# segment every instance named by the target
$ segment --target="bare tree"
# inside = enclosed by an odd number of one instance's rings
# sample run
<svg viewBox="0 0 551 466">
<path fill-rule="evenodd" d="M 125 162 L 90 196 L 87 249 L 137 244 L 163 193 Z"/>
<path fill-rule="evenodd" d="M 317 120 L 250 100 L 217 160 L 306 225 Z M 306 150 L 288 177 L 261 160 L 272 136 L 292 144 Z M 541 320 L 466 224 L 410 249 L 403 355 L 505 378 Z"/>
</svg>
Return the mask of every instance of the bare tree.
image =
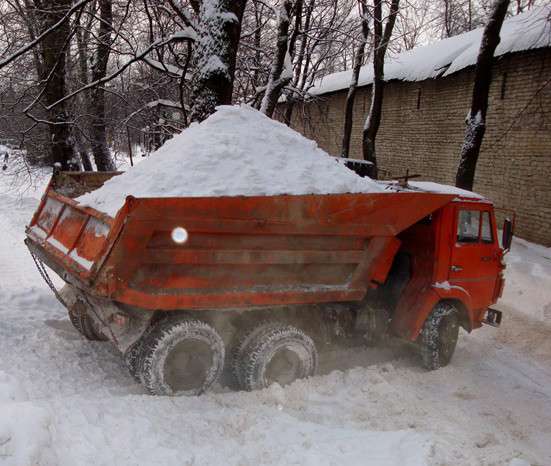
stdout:
<svg viewBox="0 0 551 466">
<path fill-rule="evenodd" d="M 341 156 L 345 158 L 349 158 L 350 143 L 353 124 L 353 115 L 355 98 L 357 89 L 360 72 L 364 62 L 369 33 L 369 20 L 366 0 L 358 0 L 359 14 L 361 22 L 362 32 L 361 38 L 357 48 L 354 64 L 352 71 L 352 77 L 347 96 L 345 106 L 345 115 Z"/>
<path fill-rule="evenodd" d="M 500 42 L 500 31 L 509 6 L 510 0 L 496 0 L 493 10 L 483 34 L 475 71 L 475 79 L 470 112 L 466 120 L 466 126 L 465 139 L 462 147 L 460 161 L 456 177 L 456 186 L 468 190 L 473 190 L 476 167 L 486 127 L 486 117 L 488 106 L 488 98 L 492 75 L 493 59 L 495 50 Z"/>
<path fill-rule="evenodd" d="M 66 20 L 60 23 L 66 17 L 72 6 L 72 0 L 46 0 L 42 1 L 34 0 L 34 12 L 37 18 L 42 38 L 40 42 L 40 61 L 38 73 L 41 81 L 45 83 L 42 93 L 42 100 L 46 107 L 63 98 L 66 92 L 66 65 L 67 49 L 71 32 L 71 24 Z M 71 125 L 67 105 L 61 104 L 48 112 L 48 125 L 50 133 L 50 152 L 52 162 L 64 170 L 79 170 L 79 165 L 75 157 L 74 149 L 71 138 Z M 44 32 L 53 29 L 48 35 L 44 36 Z"/>
<path fill-rule="evenodd" d="M 107 132 L 105 98 L 105 91 L 103 86 L 99 85 L 91 89 L 89 96 L 89 111 L 92 117 L 91 126 L 91 130 L 92 151 L 98 171 L 112 171 L 116 169 L 115 165 L 112 159 L 107 142 Z M 113 21 L 112 0 L 99 0 L 99 27 L 97 39 L 97 44 L 91 68 L 91 78 L 93 82 L 101 80 L 106 76 L 111 47 Z"/>
<path fill-rule="evenodd" d="M 283 88 L 290 83 L 293 77 L 293 73 L 291 59 L 288 52 L 289 48 L 289 34 L 290 20 L 292 4 L 291 0 L 283 0 L 282 4 L 277 12 L 278 31 L 277 36 L 276 50 L 272 66 L 267 85 L 266 85 L 260 111 L 270 117 L 272 117 Z"/>
<path fill-rule="evenodd" d="M 410 0 L 402 2 L 395 26 L 395 39 L 389 45 L 389 49 L 395 53 L 399 53 L 405 50 L 410 50 L 419 45 L 431 35 L 431 28 L 434 29 L 437 24 L 438 14 L 434 15 L 434 2 L 431 0 Z"/>
<path fill-rule="evenodd" d="M 304 4 L 296 10 L 302 10 L 302 18 L 296 18 L 296 23 L 301 28 L 297 38 L 297 44 L 290 47 L 294 68 L 294 78 L 286 90 L 287 103 L 284 119 L 286 123 L 290 123 L 295 105 L 308 97 L 308 92 L 322 76 L 332 73 L 349 69 L 352 64 L 353 51 L 358 33 L 358 22 L 352 13 L 358 0 L 304 0 Z"/>
<path fill-rule="evenodd" d="M 36 47 L 36 46 L 50 35 L 56 32 L 58 28 L 64 27 L 73 13 L 81 8 L 92 0 L 82 0 L 68 8 L 61 17 L 58 17 L 56 22 L 51 22 L 41 31 L 37 33 L 35 27 L 37 26 L 30 21 L 26 21 L 27 25 L 29 28 L 30 41 L 26 43 L 13 52 L 0 59 L 0 69 L 8 65 Z M 33 5 L 32 5 L 30 0 L 23 0 L 23 4 L 18 0 L 14 0 L 14 5 L 21 13 L 25 8 L 31 17 L 30 11 Z M 35 1 L 35 6 L 40 6 Z M 44 7 L 48 6 L 45 1 Z"/>
<path fill-rule="evenodd" d="M 372 166 L 369 175 L 373 178 L 377 178 L 378 174 L 375 143 L 381 120 L 384 91 L 384 67 L 386 51 L 391 38 L 399 7 L 400 0 L 392 0 L 386 24 L 383 30 L 382 4 L 383 0 L 375 0 L 373 15 L 373 79 L 371 101 L 371 106 L 366 121 L 363 133 L 363 154 L 365 160 L 372 162 Z"/>
</svg>

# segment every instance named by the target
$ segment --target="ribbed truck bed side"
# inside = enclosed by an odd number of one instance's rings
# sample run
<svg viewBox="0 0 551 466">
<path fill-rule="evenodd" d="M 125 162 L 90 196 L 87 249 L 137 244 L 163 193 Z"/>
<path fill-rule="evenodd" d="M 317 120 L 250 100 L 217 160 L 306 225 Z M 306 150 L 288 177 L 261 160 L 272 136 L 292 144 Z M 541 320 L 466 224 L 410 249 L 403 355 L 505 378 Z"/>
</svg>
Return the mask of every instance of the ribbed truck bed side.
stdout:
<svg viewBox="0 0 551 466">
<path fill-rule="evenodd" d="M 406 193 L 256 196 L 250 197 L 167 198 L 128 198 L 115 219 L 60 194 L 50 186 L 27 230 L 27 244 L 43 261 L 67 281 L 81 285 L 94 295 L 146 309 L 225 309 L 362 300 L 368 288 L 384 282 L 401 243 L 396 237 L 402 231 L 451 201 L 454 196 L 424 193 Z M 188 240 L 180 244 L 172 240 L 171 232 L 179 226 L 187 231 Z"/>
<path fill-rule="evenodd" d="M 360 194 L 236 197 L 127 199 L 125 224 L 97 280 L 101 293 L 117 301 L 150 309 L 226 309 L 262 306 L 362 300 L 369 287 L 384 282 L 400 243 L 396 236 L 405 229 L 449 202 L 454 196 L 423 193 L 385 193 L 381 194 Z M 187 229 L 188 241 L 179 245 L 171 239 L 171 232 L 178 227 Z"/>
</svg>

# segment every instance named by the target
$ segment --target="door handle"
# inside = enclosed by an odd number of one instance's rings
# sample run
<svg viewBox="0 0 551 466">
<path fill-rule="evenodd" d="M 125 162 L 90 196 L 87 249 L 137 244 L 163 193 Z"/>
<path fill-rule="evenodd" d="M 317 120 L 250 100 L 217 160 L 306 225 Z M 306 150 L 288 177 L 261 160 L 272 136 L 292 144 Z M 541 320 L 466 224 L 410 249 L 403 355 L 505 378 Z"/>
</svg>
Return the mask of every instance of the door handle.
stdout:
<svg viewBox="0 0 551 466">
<path fill-rule="evenodd" d="M 459 272 L 463 270 L 463 268 L 459 266 L 453 265 L 449 269 L 453 272 Z"/>
<path fill-rule="evenodd" d="M 493 260 L 493 257 L 491 256 L 482 256 L 481 259 L 481 261 L 485 262 L 489 262 Z"/>
</svg>

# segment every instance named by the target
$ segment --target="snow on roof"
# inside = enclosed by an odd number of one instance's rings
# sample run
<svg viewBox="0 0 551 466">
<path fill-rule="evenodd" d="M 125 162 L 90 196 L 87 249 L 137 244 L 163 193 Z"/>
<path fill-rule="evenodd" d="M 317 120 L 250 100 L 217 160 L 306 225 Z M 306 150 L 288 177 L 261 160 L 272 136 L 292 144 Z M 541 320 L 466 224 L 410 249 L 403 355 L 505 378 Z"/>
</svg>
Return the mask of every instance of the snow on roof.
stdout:
<svg viewBox="0 0 551 466">
<path fill-rule="evenodd" d="M 465 198 L 481 200 L 486 199 L 482 195 L 453 186 L 427 181 L 408 181 L 408 185 L 413 188 L 427 192 L 437 193 L 442 194 L 451 194 Z"/>
<path fill-rule="evenodd" d="M 106 182 L 101 188 L 77 199 L 82 204 L 91 206 L 112 216 L 122 207 L 128 194 L 138 197 L 178 197 L 301 194 L 355 193 L 366 192 L 385 192 L 385 185 L 366 178 L 361 178 L 318 147 L 316 143 L 306 138 L 283 124 L 273 120 L 248 106 L 220 106 L 216 113 L 200 124 L 194 124 L 166 143 L 150 157 L 121 175 Z"/>
<path fill-rule="evenodd" d="M 407 51 L 387 60 L 385 64 L 385 80 L 420 81 L 441 76 L 446 76 L 472 65 L 476 64 L 483 28 L 475 30 Z M 551 5 L 546 5 L 518 15 L 506 20 L 502 26 L 501 35 L 501 41 L 495 52 L 495 56 L 501 56 L 509 53 L 547 47 L 551 47 Z M 348 88 L 351 80 L 352 70 L 336 73 L 324 77 L 308 92 L 312 95 L 320 95 Z M 362 68 L 358 84 L 360 86 L 371 84 L 373 77 L 373 66 L 369 64 Z"/>
<path fill-rule="evenodd" d="M 146 104 L 146 107 L 151 108 L 159 106 L 163 106 L 175 108 L 180 109 L 182 108 L 180 103 L 171 100 L 165 99 L 157 99 L 159 100 L 152 101 Z"/>
</svg>

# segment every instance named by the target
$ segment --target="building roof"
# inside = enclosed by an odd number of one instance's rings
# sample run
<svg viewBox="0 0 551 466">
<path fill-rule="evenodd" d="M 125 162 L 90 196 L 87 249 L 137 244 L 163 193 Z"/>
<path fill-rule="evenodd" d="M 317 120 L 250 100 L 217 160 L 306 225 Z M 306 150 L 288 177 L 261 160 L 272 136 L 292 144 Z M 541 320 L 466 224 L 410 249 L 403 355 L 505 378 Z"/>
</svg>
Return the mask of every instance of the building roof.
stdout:
<svg viewBox="0 0 551 466">
<path fill-rule="evenodd" d="M 483 28 L 480 28 L 424 46 L 420 46 L 387 59 L 385 66 L 385 80 L 420 81 L 431 78 L 446 76 L 476 64 Z M 495 56 L 501 56 L 509 53 L 541 48 L 551 47 L 551 4 L 531 10 L 508 19 L 503 23 L 501 34 L 501 41 L 495 52 Z M 323 78 L 308 92 L 312 95 L 320 95 L 345 89 L 349 87 L 352 76 L 352 70 L 327 75 Z M 361 68 L 358 86 L 363 86 L 371 84 L 373 79 L 373 68 L 371 63 Z"/>
</svg>

